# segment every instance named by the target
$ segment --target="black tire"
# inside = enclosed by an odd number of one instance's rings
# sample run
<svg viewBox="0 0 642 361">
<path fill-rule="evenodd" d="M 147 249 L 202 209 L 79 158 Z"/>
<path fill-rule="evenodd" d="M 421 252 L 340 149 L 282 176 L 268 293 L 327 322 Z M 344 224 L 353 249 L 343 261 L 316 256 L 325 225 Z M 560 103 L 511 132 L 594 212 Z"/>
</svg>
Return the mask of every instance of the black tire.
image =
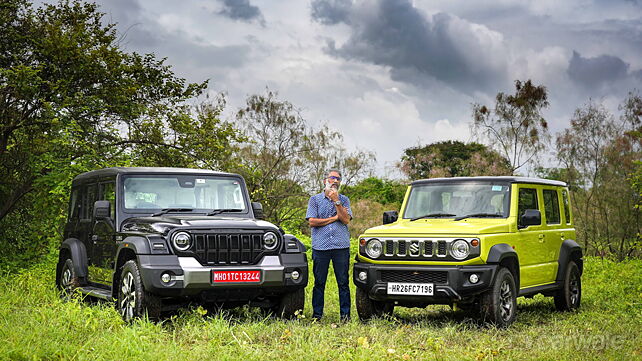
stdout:
<svg viewBox="0 0 642 361">
<path fill-rule="evenodd" d="M 372 300 L 368 295 L 367 292 L 358 287 L 357 286 L 355 296 L 357 313 L 361 321 L 367 321 L 373 317 L 390 316 L 393 314 L 394 308 L 394 304 L 390 302 L 384 302 Z"/>
<path fill-rule="evenodd" d="M 284 294 L 279 301 L 278 305 L 273 309 L 275 315 L 284 319 L 293 319 L 298 314 L 302 314 L 304 309 L 305 303 L 305 288 L 300 288 L 295 291 L 290 293 Z"/>
<path fill-rule="evenodd" d="M 80 285 L 79 278 L 77 277 L 73 262 L 71 258 L 66 258 L 61 264 L 60 270 L 60 274 L 58 280 L 58 288 L 60 289 L 62 298 L 68 300 L 73 296 L 77 289 Z"/>
<path fill-rule="evenodd" d="M 581 299 L 581 277 L 578 266 L 574 261 L 570 261 L 567 266 L 564 279 L 562 284 L 562 288 L 559 289 L 554 296 L 554 300 L 555 306 L 558 311 L 574 311 L 580 307 Z"/>
<path fill-rule="evenodd" d="M 118 295 L 116 303 L 116 309 L 125 321 L 129 322 L 136 318 L 141 318 L 146 315 L 151 320 L 156 320 L 160 317 L 160 313 L 162 304 L 159 298 L 145 291 L 138 266 L 135 260 L 130 260 L 125 263 L 121 269 L 121 274 L 118 286 Z"/>
<path fill-rule="evenodd" d="M 517 292 L 514 277 L 510 271 L 506 268 L 502 267 L 498 271 L 491 289 L 484 293 L 481 297 L 480 308 L 482 321 L 490 323 L 502 328 L 508 327 L 516 319 L 517 309 Z"/>
</svg>

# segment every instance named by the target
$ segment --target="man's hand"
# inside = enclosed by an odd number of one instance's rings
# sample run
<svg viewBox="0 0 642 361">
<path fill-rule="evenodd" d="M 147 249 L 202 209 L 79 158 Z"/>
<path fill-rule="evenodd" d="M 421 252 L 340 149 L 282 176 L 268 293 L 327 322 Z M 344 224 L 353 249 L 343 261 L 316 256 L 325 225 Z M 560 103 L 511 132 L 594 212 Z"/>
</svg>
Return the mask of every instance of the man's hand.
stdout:
<svg viewBox="0 0 642 361">
<path fill-rule="evenodd" d="M 330 189 L 325 191 L 326 196 L 332 200 L 334 202 L 336 202 L 338 199 L 339 201 L 339 194 L 337 190 L 333 188 Z"/>
</svg>

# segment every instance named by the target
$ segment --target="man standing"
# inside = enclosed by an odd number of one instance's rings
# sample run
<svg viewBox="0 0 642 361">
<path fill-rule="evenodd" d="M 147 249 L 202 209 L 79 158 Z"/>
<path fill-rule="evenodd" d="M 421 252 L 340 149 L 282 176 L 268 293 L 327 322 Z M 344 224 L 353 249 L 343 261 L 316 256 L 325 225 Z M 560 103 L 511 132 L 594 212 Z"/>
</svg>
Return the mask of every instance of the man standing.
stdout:
<svg viewBox="0 0 642 361">
<path fill-rule="evenodd" d="M 332 261 L 339 292 L 340 312 L 341 320 L 346 321 L 350 319 L 350 302 L 349 279 L 348 273 L 350 260 L 350 236 L 347 224 L 352 218 L 349 198 L 338 193 L 342 173 L 335 169 L 330 169 L 324 181 L 324 191 L 311 197 L 307 209 L 306 217 L 311 228 L 314 283 L 312 302 L 314 319 L 321 319 L 324 308 L 324 292 L 330 261 Z"/>
</svg>

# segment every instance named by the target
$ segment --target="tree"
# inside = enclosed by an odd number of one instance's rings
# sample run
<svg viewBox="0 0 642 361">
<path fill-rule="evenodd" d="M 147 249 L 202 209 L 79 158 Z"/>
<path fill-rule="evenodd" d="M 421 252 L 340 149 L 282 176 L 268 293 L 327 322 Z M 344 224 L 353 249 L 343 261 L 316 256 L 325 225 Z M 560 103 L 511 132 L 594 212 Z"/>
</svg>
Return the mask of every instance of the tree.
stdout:
<svg viewBox="0 0 642 361">
<path fill-rule="evenodd" d="M 304 222 L 304 213 L 310 193 L 319 191 L 325 171 L 331 167 L 342 168 L 345 185 L 364 175 L 374 158 L 371 153 L 358 151 L 351 153 L 347 152 L 342 145 L 343 138 L 340 133 L 326 127 L 316 130 L 307 125 L 297 108 L 289 102 L 280 100 L 275 92 L 267 90 L 264 95 L 253 95 L 248 97 L 246 106 L 238 111 L 237 119 L 248 140 L 240 145 L 238 156 L 241 166 L 238 170 L 245 177 L 252 199 L 263 203 L 266 218 L 276 223 L 291 221 L 297 226 Z"/>
<path fill-rule="evenodd" d="M 473 131 L 490 143 L 498 152 L 510 162 L 511 175 L 528 163 L 536 159 L 539 153 L 544 150 L 549 136 L 547 123 L 540 112 L 549 105 L 547 91 L 544 86 L 534 86 L 530 80 L 523 82 L 516 79 L 515 84 L 516 91 L 514 95 L 509 95 L 499 92 L 496 97 L 494 110 L 479 104 L 473 104 L 473 122 L 472 127 Z"/>
<path fill-rule="evenodd" d="M 71 179 L 83 171 L 109 166 L 142 164 L 149 165 L 220 166 L 229 154 L 224 148 L 238 137 L 231 127 L 218 119 L 220 105 L 204 106 L 197 110 L 186 105 L 186 101 L 201 94 L 207 83 L 187 84 L 184 79 L 175 76 L 170 67 L 150 54 L 142 55 L 121 51 L 113 24 L 106 24 L 96 5 L 77 1 L 64 1 L 34 9 L 27 0 L 5 0 L 0 5 L 0 175 L 0 237 L 4 251 L 29 257 L 47 250 L 47 245 L 58 243 Z"/>
<path fill-rule="evenodd" d="M 633 254 L 639 247 L 639 236 L 640 228 L 639 211 L 636 205 L 640 204 L 640 193 L 635 191 L 634 174 L 641 155 L 639 137 L 632 136 L 636 130 L 637 120 L 629 117 L 632 111 L 628 106 L 636 103 L 629 98 L 625 103 L 623 115 L 618 120 L 600 104 L 591 101 L 582 108 L 577 109 L 571 121 L 571 127 L 558 134 L 556 142 L 557 154 L 563 170 L 560 174 L 566 176 L 566 180 L 574 191 L 574 212 L 579 238 L 588 252 L 599 255 L 612 254 L 622 259 Z"/>
<path fill-rule="evenodd" d="M 412 180 L 425 178 L 488 175 L 506 175 L 511 174 L 510 163 L 495 151 L 480 143 L 465 143 L 458 141 L 443 141 L 419 147 L 413 147 L 405 149 L 399 165 L 402 172 Z"/>
</svg>

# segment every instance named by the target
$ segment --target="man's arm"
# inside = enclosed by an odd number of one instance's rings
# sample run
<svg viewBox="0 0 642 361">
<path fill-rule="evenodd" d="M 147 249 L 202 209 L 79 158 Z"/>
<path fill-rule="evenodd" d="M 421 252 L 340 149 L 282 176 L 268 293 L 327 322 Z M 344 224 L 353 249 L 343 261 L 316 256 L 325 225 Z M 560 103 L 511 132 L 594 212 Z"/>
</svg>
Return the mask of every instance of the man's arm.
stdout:
<svg viewBox="0 0 642 361">
<path fill-rule="evenodd" d="M 309 218 L 308 221 L 310 226 L 313 227 L 321 227 L 327 225 L 336 221 L 340 218 L 336 215 L 329 218 Z"/>
<path fill-rule="evenodd" d="M 349 224 L 351 217 L 348 213 L 347 208 L 342 205 L 335 205 L 335 206 L 337 210 L 337 214 L 338 220 L 342 222 L 344 224 Z"/>
</svg>

